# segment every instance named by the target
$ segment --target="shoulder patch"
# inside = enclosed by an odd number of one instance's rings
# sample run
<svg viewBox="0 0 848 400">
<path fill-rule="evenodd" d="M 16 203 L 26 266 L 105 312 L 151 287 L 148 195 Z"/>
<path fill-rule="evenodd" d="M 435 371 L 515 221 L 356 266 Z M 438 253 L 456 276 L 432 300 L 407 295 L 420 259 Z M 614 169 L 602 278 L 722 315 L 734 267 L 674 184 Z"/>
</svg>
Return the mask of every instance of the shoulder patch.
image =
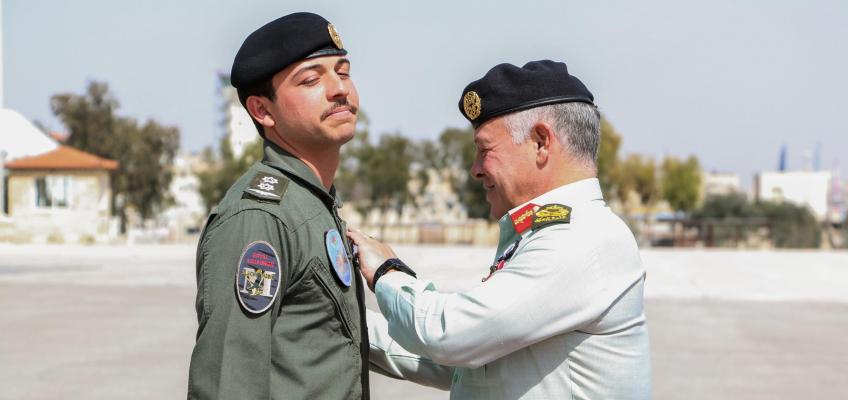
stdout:
<svg viewBox="0 0 848 400">
<path fill-rule="evenodd" d="M 235 284 L 235 290 L 239 302 L 245 311 L 254 314 L 263 313 L 271 307 L 279 291 L 281 276 L 280 260 L 276 251 L 270 244 L 264 241 L 255 241 L 246 246 L 238 262 Z"/>
<path fill-rule="evenodd" d="M 572 209 L 571 207 L 559 204 L 547 204 L 535 211 L 533 218 L 532 229 L 535 230 L 542 228 L 549 225 L 562 223 L 566 224 L 570 223 L 570 218 Z"/>
<path fill-rule="evenodd" d="M 258 198 L 267 200 L 280 201 L 287 188 L 289 181 L 281 177 L 263 172 L 257 172 L 244 192 Z"/>
</svg>

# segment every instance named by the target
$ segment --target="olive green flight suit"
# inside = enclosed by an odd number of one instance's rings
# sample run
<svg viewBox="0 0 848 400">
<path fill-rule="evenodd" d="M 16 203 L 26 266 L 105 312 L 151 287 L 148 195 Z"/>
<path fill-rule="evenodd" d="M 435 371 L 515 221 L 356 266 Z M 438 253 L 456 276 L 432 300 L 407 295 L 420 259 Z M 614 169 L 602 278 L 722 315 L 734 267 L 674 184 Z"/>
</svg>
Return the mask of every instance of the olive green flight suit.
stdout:
<svg viewBox="0 0 848 400">
<path fill-rule="evenodd" d="M 346 234 L 346 226 L 337 213 L 338 203 L 334 188 L 327 192 L 315 175 L 303 162 L 266 140 L 263 160 L 254 164 L 229 190 L 219 205 L 210 215 L 199 242 L 196 261 L 198 289 L 196 303 L 199 325 L 189 373 L 188 399 L 368 399 L 368 358 L 369 348 L 364 311 L 363 283 L 357 270 L 353 270 L 350 288 L 343 284 L 330 263 L 325 242 L 325 233 L 333 228 L 341 234 L 349 259 L 352 253 Z M 268 310 L 258 314 L 249 312 L 240 304 L 236 286 L 236 274 L 244 251 L 255 241 L 266 241 L 276 251 L 280 267 L 279 290 Z M 256 176 L 274 178 L 276 194 L 255 195 Z"/>
</svg>

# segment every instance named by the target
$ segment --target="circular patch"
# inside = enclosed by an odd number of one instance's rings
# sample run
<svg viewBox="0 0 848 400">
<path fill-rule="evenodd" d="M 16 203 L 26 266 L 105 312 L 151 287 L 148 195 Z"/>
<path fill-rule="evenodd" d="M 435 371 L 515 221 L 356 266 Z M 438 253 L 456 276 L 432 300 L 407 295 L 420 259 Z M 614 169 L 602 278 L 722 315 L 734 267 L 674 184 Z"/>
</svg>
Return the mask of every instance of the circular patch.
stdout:
<svg viewBox="0 0 848 400">
<path fill-rule="evenodd" d="M 478 94 L 474 91 L 469 91 L 464 95 L 463 100 L 463 106 L 465 113 L 470 120 L 476 119 L 481 113 L 481 99 Z"/>
<path fill-rule="evenodd" d="M 236 294 L 241 305 L 246 311 L 256 314 L 262 313 L 271 307 L 279 291 L 280 278 L 281 272 L 279 258 L 275 250 L 269 243 L 262 241 L 255 241 L 246 246 L 239 260 L 235 284 Z"/>
<path fill-rule="evenodd" d="M 336 229 L 331 229 L 325 233 L 325 240 L 328 257 L 338 278 L 344 285 L 349 287 L 351 284 L 351 274 L 352 270 L 350 260 L 347 255 L 344 243 L 339 233 Z"/>
<path fill-rule="evenodd" d="M 338 49 L 343 49 L 343 45 L 340 36 L 334 26 L 330 23 L 329 25 L 328 23 L 328 31 L 333 42 Z"/>
</svg>

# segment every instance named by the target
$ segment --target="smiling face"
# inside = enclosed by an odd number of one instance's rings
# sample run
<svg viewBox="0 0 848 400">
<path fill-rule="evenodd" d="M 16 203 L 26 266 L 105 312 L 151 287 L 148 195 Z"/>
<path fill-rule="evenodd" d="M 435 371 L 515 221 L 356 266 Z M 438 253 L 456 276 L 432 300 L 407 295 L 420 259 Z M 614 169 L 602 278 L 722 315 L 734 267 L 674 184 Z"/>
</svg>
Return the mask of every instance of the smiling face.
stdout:
<svg viewBox="0 0 848 400">
<path fill-rule="evenodd" d="M 290 65 L 273 76 L 272 80 L 275 96 L 273 101 L 263 97 L 252 97 L 248 100 L 251 113 L 264 128 L 271 138 L 275 137 L 296 149 L 316 149 L 338 147 L 350 140 L 354 136 L 359 102 L 358 93 L 350 77 L 350 63 L 348 59 L 340 56 L 326 56 L 304 60 Z M 254 107 L 250 106 L 251 100 Z"/>
<path fill-rule="evenodd" d="M 477 150 L 475 160 L 471 170 L 472 177 L 481 181 L 486 190 L 486 199 L 491 205 L 490 216 L 497 220 L 511 209 L 533 198 L 534 190 L 534 175 L 539 173 L 536 162 L 537 158 L 537 150 L 534 140 L 527 140 L 520 144 L 515 144 L 502 116 L 486 122 L 475 131 L 474 139 Z"/>
</svg>

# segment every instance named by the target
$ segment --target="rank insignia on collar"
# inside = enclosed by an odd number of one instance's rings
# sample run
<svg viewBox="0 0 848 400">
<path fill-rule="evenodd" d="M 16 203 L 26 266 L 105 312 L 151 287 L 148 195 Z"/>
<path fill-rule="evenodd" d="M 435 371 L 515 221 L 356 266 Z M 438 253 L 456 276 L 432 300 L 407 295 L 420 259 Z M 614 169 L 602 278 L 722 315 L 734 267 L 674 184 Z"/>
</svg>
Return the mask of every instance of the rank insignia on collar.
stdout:
<svg viewBox="0 0 848 400">
<path fill-rule="evenodd" d="M 510 217 L 517 233 L 521 234 L 531 227 L 533 220 L 533 215 L 538 206 L 532 203 L 528 203 L 528 204 L 512 213 L 510 213 Z"/>
<path fill-rule="evenodd" d="M 571 207 L 559 204 L 548 204 L 539 208 L 534 214 L 532 224 L 532 229 L 535 230 L 542 228 L 549 225 L 562 223 L 566 224 L 570 223 L 571 211 L 572 211 Z"/>
<path fill-rule="evenodd" d="M 274 175 L 261 172 L 257 172 L 253 177 L 249 185 L 244 191 L 253 196 L 265 200 L 280 201 L 288 185 L 288 180 Z"/>
<path fill-rule="evenodd" d="M 266 241 L 255 241 L 246 246 L 239 260 L 235 282 L 235 289 L 238 300 L 244 310 L 252 314 L 261 314 L 271 307 L 279 291 L 281 279 L 280 259 L 275 249 Z"/>
</svg>

